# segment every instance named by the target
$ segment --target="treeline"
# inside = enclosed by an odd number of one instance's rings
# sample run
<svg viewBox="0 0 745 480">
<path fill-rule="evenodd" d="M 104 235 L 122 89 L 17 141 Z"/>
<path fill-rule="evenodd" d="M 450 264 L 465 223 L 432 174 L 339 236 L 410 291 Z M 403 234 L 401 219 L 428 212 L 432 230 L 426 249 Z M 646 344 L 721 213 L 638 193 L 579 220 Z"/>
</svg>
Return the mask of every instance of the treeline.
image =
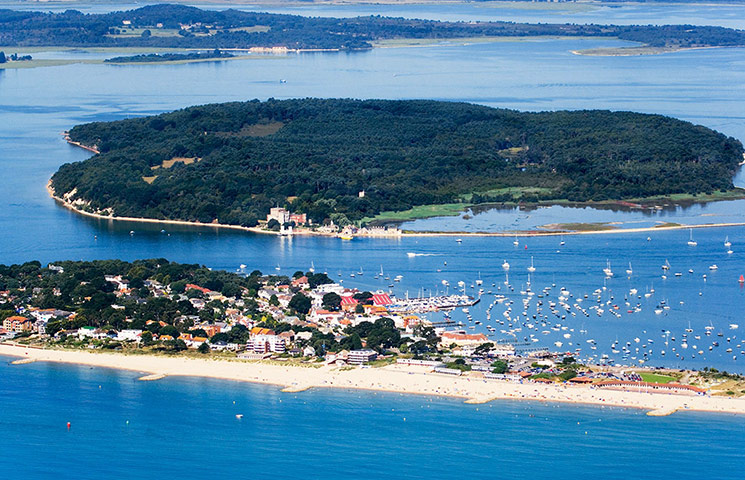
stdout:
<svg viewBox="0 0 745 480">
<path fill-rule="evenodd" d="M 678 193 L 697 193 L 732 189 L 732 179 L 743 151 L 742 143 L 710 129 L 664 116 L 624 112 L 590 111 L 527 113 L 468 104 L 432 101 L 404 101 L 329 99 L 272 100 L 203 105 L 151 117 L 77 125 L 69 133 L 72 140 L 96 147 L 102 152 L 85 161 L 63 165 L 51 180 L 57 196 L 76 190 L 74 197 L 90 203 L 84 208 L 92 212 L 112 208 L 114 215 L 220 223 L 253 226 L 277 204 L 308 215 L 317 223 L 328 219 L 356 221 L 389 210 L 404 210 L 417 205 L 457 202 L 464 194 L 474 193 L 483 200 L 494 201 L 488 192 L 507 187 L 542 187 L 536 200 L 565 199 L 576 201 L 619 199 Z M 175 158 L 200 158 L 189 165 L 177 162 L 167 169 L 163 161 Z"/>
<path fill-rule="evenodd" d="M 0 64 L 6 63 L 10 61 L 28 61 L 32 60 L 32 55 L 19 55 L 16 53 L 11 54 L 6 56 L 5 51 L 0 51 Z"/>
<path fill-rule="evenodd" d="M 235 56 L 227 52 L 220 51 L 218 48 L 214 50 L 207 52 L 175 53 L 167 53 L 143 54 L 131 56 L 126 56 L 114 57 L 103 61 L 106 63 L 147 63 L 177 61 L 204 60 L 230 58 Z"/>
<path fill-rule="evenodd" d="M 199 311 L 187 300 L 174 300 L 164 297 L 154 297 L 152 288 L 147 288 L 145 281 L 154 280 L 165 286 L 171 286 L 172 290 L 183 292 L 186 284 L 193 283 L 240 299 L 242 292 L 260 289 L 261 273 L 257 272 L 245 277 L 219 270 L 213 271 L 201 265 L 180 264 L 161 259 L 150 259 L 131 262 L 112 260 L 84 262 L 68 261 L 56 262 L 54 266 L 63 268 L 63 272 L 43 266 L 37 261 L 14 265 L 0 265 L 0 291 L 9 291 L 10 305 L 0 305 L 0 310 L 12 310 L 28 305 L 44 309 L 52 308 L 77 313 L 74 320 L 55 319 L 48 330 L 50 334 L 59 329 L 89 326 L 112 329 L 133 328 L 146 329 L 148 320 L 162 321 L 186 330 L 191 325 L 179 325 L 176 318 L 186 315 L 198 315 L 206 321 L 214 321 L 214 311 L 210 309 Z M 121 275 L 133 290 L 127 298 L 116 298 L 114 283 L 105 281 L 105 275 Z M 246 304 L 250 307 L 254 303 L 247 294 Z M 114 303 L 125 308 L 114 308 Z"/>
<path fill-rule="evenodd" d="M 142 329 L 158 334 L 162 328 L 169 328 L 173 332 L 190 332 L 197 316 L 199 321 L 210 323 L 224 319 L 226 304 L 217 300 L 210 301 L 204 309 L 198 309 L 188 300 L 195 297 L 205 298 L 198 290 L 186 289 L 187 284 L 194 284 L 221 293 L 225 296 L 243 300 L 242 313 L 260 318 L 268 316 L 259 311 L 255 298 L 259 289 L 265 284 L 290 283 L 287 277 L 263 276 L 259 270 L 244 276 L 218 270 L 211 270 L 204 266 L 170 262 L 164 259 L 149 259 L 130 262 L 115 260 L 89 261 L 63 261 L 54 263 L 54 268 L 44 267 L 37 261 L 11 265 L 0 265 L 0 291 L 8 291 L 4 302 L 0 299 L 0 320 L 27 306 L 75 312 L 74 319 L 57 318 L 48 322 L 47 331 L 52 336 L 57 330 L 92 326 L 106 330 L 127 328 Z M 123 297 L 115 295 L 115 283 L 106 281 L 105 275 L 121 276 L 132 291 Z M 159 288 L 168 289 L 174 294 L 185 294 L 188 299 L 157 294 Z M 240 335 L 245 343 L 248 333 L 244 326 L 237 326 L 232 336 Z M 330 281 L 324 274 L 315 280 L 322 283 Z M 165 323 L 169 327 L 162 327 L 159 322 Z"/>
<path fill-rule="evenodd" d="M 154 5 L 128 11 L 103 14 L 84 14 L 75 10 L 53 13 L 0 10 L 0 44 L 11 46 L 78 46 L 205 48 L 286 47 L 292 49 L 367 49 L 377 40 L 400 38 L 440 38 L 494 36 L 581 36 L 612 37 L 659 46 L 680 47 L 745 45 L 745 31 L 713 26 L 633 26 L 554 24 L 532 24 L 508 22 L 447 22 L 374 16 L 350 18 L 327 18 L 239 11 L 235 10 L 213 11 L 178 5 Z M 124 28 L 144 29 L 141 35 L 119 35 Z M 167 35 L 149 34 L 157 29 L 175 30 L 179 34 Z"/>
</svg>

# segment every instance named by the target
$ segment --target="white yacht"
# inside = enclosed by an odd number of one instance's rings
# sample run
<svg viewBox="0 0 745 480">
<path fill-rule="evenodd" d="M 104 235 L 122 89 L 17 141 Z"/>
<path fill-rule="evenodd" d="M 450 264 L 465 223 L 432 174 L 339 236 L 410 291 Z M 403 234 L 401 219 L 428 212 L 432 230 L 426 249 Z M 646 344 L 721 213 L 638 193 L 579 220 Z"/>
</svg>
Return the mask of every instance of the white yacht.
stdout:
<svg viewBox="0 0 745 480">
<path fill-rule="evenodd" d="M 692 233 L 692 229 L 689 229 L 690 234 L 689 241 L 686 243 L 690 246 L 697 246 L 697 242 L 693 240 Z"/>
<path fill-rule="evenodd" d="M 536 268 L 534 267 L 533 258 L 531 255 L 531 264 L 527 269 L 530 273 L 535 272 Z"/>
</svg>

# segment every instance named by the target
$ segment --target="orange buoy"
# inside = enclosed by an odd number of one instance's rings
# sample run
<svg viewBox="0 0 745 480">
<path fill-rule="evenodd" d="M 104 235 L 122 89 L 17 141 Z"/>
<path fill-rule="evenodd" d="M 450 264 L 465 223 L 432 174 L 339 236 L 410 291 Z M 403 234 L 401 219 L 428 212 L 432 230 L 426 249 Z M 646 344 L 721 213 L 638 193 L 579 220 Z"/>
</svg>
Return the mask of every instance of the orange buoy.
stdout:
<svg viewBox="0 0 745 480">
<path fill-rule="evenodd" d="M 67 429 L 69 430 L 71 427 L 71 422 L 67 422 Z"/>
<path fill-rule="evenodd" d="M 745 275 L 743 275 L 741 274 L 739 278 L 739 283 L 745 283 Z"/>
</svg>

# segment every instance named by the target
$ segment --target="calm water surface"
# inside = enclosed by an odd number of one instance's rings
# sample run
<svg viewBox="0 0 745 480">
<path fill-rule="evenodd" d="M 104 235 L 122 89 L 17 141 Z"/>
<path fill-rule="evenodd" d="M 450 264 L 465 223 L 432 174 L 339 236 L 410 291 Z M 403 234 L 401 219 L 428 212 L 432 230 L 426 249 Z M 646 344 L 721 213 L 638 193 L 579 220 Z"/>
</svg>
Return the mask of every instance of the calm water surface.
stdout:
<svg viewBox="0 0 745 480">
<path fill-rule="evenodd" d="M 636 410 L 503 401 L 485 405 L 467 405 L 458 400 L 351 391 L 312 391 L 288 395 L 273 387 L 195 378 L 168 378 L 155 382 L 137 382 L 137 373 L 76 366 L 37 364 L 10 367 L 3 359 L 0 365 L 0 425 L 4 478 L 53 478 L 57 479 L 242 477 L 292 479 L 317 476 L 336 479 L 417 478 L 462 479 L 466 470 L 469 478 L 533 479 L 537 478 L 580 479 L 601 477 L 610 479 L 643 478 L 697 479 L 706 476 L 724 480 L 738 479 L 745 464 L 741 451 L 745 448 L 744 417 L 684 412 L 665 418 L 651 418 Z M 701 433 L 706 432 L 706 450 L 693 461 L 683 460 L 702 450 Z"/>
<path fill-rule="evenodd" d="M 377 50 L 356 54 L 291 55 L 257 60 L 170 66 L 71 65 L 66 67 L 0 71 L 0 168 L 8 175 L 0 191 L 0 263 L 40 260 L 165 257 L 234 271 L 241 262 L 264 271 L 288 274 L 311 265 L 348 285 L 389 290 L 389 281 L 373 278 L 374 271 L 404 278 L 391 289 L 400 296 L 452 291 L 460 280 L 469 294 L 477 295 L 476 278 L 484 280 L 483 300 L 470 311 L 478 327 L 459 312 L 452 317 L 479 332 L 487 324 L 496 327 L 495 339 L 512 338 L 528 345 L 580 351 L 582 358 L 624 363 L 719 368 L 744 372 L 741 339 L 745 293 L 736 280 L 745 270 L 745 228 L 696 230 L 697 247 L 687 247 L 688 231 L 577 237 L 521 239 L 516 248 L 510 238 L 407 238 L 398 240 L 303 238 L 281 239 L 220 230 L 152 226 L 84 219 L 54 205 L 43 187 L 60 164 L 87 159 L 87 152 L 66 145 L 59 134 L 75 124 L 151 114 L 201 103 L 276 97 L 436 98 L 526 110 L 601 108 L 666 114 L 708 126 L 745 141 L 745 49 L 697 51 L 654 57 L 580 57 L 570 50 L 625 44 L 611 40 L 540 41 Z M 200 379 L 168 378 L 158 382 L 135 382 L 136 373 L 37 363 L 15 368 L 0 362 L 0 456 L 6 478 L 133 478 L 214 476 L 372 478 L 598 478 L 740 478 L 743 466 L 743 418 L 685 413 L 653 419 L 638 411 L 503 402 L 482 406 L 463 405 L 460 401 L 356 392 L 316 391 L 282 395 L 276 388 Z M 631 5 L 568 10 L 531 10 L 475 5 L 294 8 L 282 11 L 319 15 L 387 14 L 425 18 L 640 23 L 743 24 L 742 7 Z M 626 226 L 658 220 L 694 222 L 712 212 L 715 220 L 740 217 L 742 201 L 645 216 L 584 210 L 579 217 L 587 221 L 624 221 Z M 483 213 L 470 220 L 473 229 L 538 225 L 565 214 L 554 211 Z M 584 307 L 539 322 L 563 285 L 573 295 L 568 303 Z M 549 286 L 540 314 L 536 297 L 523 307 L 528 280 L 536 293 Z M 515 301 L 508 321 L 502 304 L 486 312 L 497 292 Z M 109 11 L 112 5 L 75 6 L 85 11 Z M 501 265 L 506 258 L 511 264 L 508 287 Z M 666 280 L 660 267 L 667 260 L 672 265 Z M 602 278 L 608 261 L 617 275 Z M 722 245 L 726 235 L 733 243 L 731 255 Z M 538 270 L 528 278 L 531 259 Z M 70 8 L 66 5 L 43 5 L 47 9 Z M 36 56 L 60 57 L 52 50 Z M 612 353 L 628 343 L 628 353 Z M 663 300 L 669 309 L 654 313 Z M 686 349 L 682 335 L 691 327 Z M 83 51 L 79 58 L 101 58 Z"/>
<path fill-rule="evenodd" d="M 469 238 L 457 246 L 452 238 L 410 238 L 399 240 L 361 240 L 345 243 L 335 239 L 307 238 L 283 239 L 210 229 L 162 228 L 82 218 L 53 204 L 43 187 L 60 164 L 85 159 L 89 153 L 66 145 L 59 134 L 77 123 L 150 114 L 202 103 L 275 97 L 437 98 L 527 110 L 598 108 L 664 113 L 705 125 L 741 139 L 745 139 L 745 98 L 741 95 L 745 81 L 745 49 L 694 51 L 655 57 L 586 57 L 570 54 L 573 49 L 621 43 L 613 40 L 545 40 L 541 41 L 385 49 L 356 54 L 291 55 L 254 60 L 171 66 L 76 65 L 0 72 L 0 165 L 14 176 L 0 192 L 0 249 L 4 263 L 38 260 L 161 257 L 233 270 L 241 263 L 269 272 L 291 273 L 313 263 L 339 280 L 368 288 L 391 289 L 399 295 L 436 293 L 462 280 L 470 287 L 480 271 L 487 285 L 482 303 L 472 311 L 475 320 L 496 329 L 494 339 L 516 337 L 535 346 L 559 347 L 598 361 L 605 354 L 610 362 L 665 364 L 699 367 L 711 365 L 738 370 L 745 359 L 735 325 L 745 325 L 742 315 L 743 297 L 736 280 L 745 270 L 742 260 L 745 229 L 696 231 L 699 247 L 687 248 L 688 232 L 659 232 L 639 234 L 571 238 L 559 249 L 557 239 L 532 239 L 516 250 L 509 239 Z M 565 220 L 624 222 L 623 227 L 651 224 L 656 221 L 707 222 L 740 220 L 743 201 L 665 211 L 648 218 L 639 214 L 589 210 L 543 209 L 531 212 L 491 211 L 467 221 L 434 219 L 416 222 L 415 227 L 506 230 Z M 604 286 L 602 269 L 610 260 L 618 276 L 606 282 L 601 316 L 576 310 L 565 318 L 550 318 L 528 330 L 523 323 L 541 319 L 535 299 L 526 309 L 513 307 L 512 321 L 500 326 L 504 306 L 495 307 L 486 323 L 486 309 L 504 280 L 501 264 L 507 258 L 514 266 L 510 280 L 518 307 L 528 280 L 525 268 L 533 255 L 538 270 L 531 279 L 533 291 L 555 284 L 554 299 L 563 285 L 580 298 Z M 690 321 L 699 336 L 712 324 L 723 337 L 703 338 L 682 349 L 680 337 Z M 405 280 L 391 288 L 388 281 L 371 277 L 382 268 L 393 275 L 403 274 Z M 685 276 L 662 279 L 660 266 L 667 260 Z M 613 341 L 631 342 L 629 354 L 613 354 Z M 663 330 L 669 330 L 679 343 L 664 345 Z M 632 287 L 640 294 L 655 289 L 650 298 L 629 298 Z M 663 300 L 674 307 L 657 316 L 654 311 Z M 728 234 L 735 252 L 728 256 L 722 244 Z M 631 280 L 621 277 L 630 261 L 634 264 Z M 623 315 L 621 320 L 608 314 L 615 304 Z M 368 274 L 351 280 L 349 274 L 362 268 Z M 407 253 L 432 253 L 437 255 L 409 257 Z M 568 330 L 553 330 L 555 320 Z M 721 346 L 707 350 L 717 340 Z"/>
<path fill-rule="evenodd" d="M 672 3 L 557 3 L 553 4 L 525 2 L 494 2 L 447 3 L 440 5 L 290 5 L 286 6 L 254 4 L 240 5 L 228 3 L 192 3 L 199 8 L 222 10 L 232 8 L 241 10 L 328 17 L 348 17 L 372 15 L 450 21 L 495 20 L 536 23 L 579 23 L 632 24 L 675 24 L 714 25 L 736 28 L 745 28 L 745 5 L 723 5 Z M 2 1 L 0 6 L 21 10 L 63 11 L 72 8 L 87 13 L 103 13 L 138 8 L 144 5 L 162 2 L 108 2 L 95 4 L 75 2 L 54 3 L 49 1 L 42 4 L 26 2 Z"/>
</svg>

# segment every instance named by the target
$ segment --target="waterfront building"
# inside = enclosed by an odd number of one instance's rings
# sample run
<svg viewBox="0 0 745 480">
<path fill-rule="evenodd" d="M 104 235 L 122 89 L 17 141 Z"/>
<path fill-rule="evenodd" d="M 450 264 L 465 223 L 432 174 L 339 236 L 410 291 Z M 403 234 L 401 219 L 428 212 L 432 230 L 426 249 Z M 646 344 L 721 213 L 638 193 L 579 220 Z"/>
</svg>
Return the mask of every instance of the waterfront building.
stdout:
<svg viewBox="0 0 745 480">
<path fill-rule="evenodd" d="M 483 334 L 469 334 L 458 332 L 443 332 L 441 336 L 441 344 L 447 346 L 448 346 L 454 343 L 459 346 L 474 345 L 480 345 L 489 341 L 487 336 Z"/>
<path fill-rule="evenodd" d="M 302 355 L 308 357 L 317 355 L 315 349 L 311 346 L 306 346 L 302 351 Z"/>
<path fill-rule="evenodd" d="M 304 213 L 301 214 L 297 213 L 293 213 L 295 214 L 290 214 L 289 219 L 290 222 L 293 222 L 297 225 L 304 225 L 304 224 L 308 223 L 306 214 Z"/>
<path fill-rule="evenodd" d="M 250 338 L 246 346 L 247 350 L 256 353 L 266 353 L 270 352 L 277 353 L 284 353 L 286 348 L 284 339 L 278 335 L 273 330 L 265 328 L 255 327 L 250 330 Z"/>
<path fill-rule="evenodd" d="M 274 207 L 276 208 L 271 208 L 266 220 L 268 222 L 272 220 L 276 220 L 280 225 L 283 225 L 290 222 L 290 213 L 286 208 Z"/>
<path fill-rule="evenodd" d="M 349 351 L 347 358 L 347 362 L 352 365 L 361 365 L 369 363 L 373 361 L 377 358 L 377 352 L 371 349 L 362 349 L 358 350 L 353 350 Z"/>
<path fill-rule="evenodd" d="M 16 333 L 31 331 L 33 328 L 33 324 L 32 320 L 22 316 L 11 316 L 6 318 L 3 322 L 3 328 L 10 332 L 18 332 Z"/>
<path fill-rule="evenodd" d="M 117 332 L 116 340 L 121 341 L 132 341 L 139 342 L 143 330 L 135 329 L 125 329 Z"/>
</svg>

